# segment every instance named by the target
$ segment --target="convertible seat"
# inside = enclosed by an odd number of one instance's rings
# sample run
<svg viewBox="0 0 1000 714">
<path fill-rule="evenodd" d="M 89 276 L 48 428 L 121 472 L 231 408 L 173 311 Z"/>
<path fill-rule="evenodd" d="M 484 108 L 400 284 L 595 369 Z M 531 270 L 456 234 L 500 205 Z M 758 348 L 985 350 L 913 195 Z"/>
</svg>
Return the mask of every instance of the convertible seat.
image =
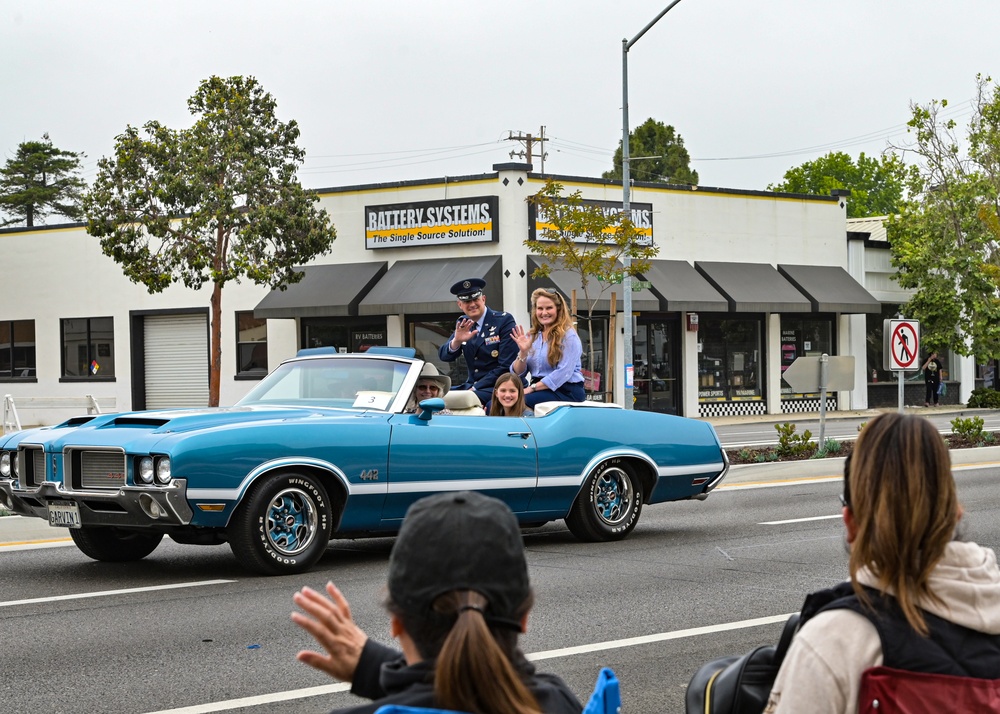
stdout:
<svg viewBox="0 0 1000 714">
<path fill-rule="evenodd" d="M 536 404 L 532 411 L 537 418 L 543 416 L 558 408 L 564 407 L 571 408 L 583 408 L 595 407 L 624 409 L 620 404 L 588 401 L 582 402 L 550 401 Z"/>
<path fill-rule="evenodd" d="M 469 390 L 460 390 L 456 391 L 450 391 L 445 394 L 443 398 L 447 409 L 454 415 L 481 416 L 485 416 L 485 411 L 479 399 L 473 391 Z"/>
</svg>

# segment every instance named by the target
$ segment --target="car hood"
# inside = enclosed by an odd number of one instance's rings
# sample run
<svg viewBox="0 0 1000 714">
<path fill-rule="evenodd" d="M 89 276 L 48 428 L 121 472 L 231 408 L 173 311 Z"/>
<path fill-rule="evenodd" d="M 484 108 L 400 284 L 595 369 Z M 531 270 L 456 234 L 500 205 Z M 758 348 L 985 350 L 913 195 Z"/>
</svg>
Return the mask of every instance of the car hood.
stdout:
<svg viewBox="0 0 1000 714">
<path fill-rule="evenodd" d="M 362 411 L 331 408 L 267 406 L 236 406 L 232 407 L 130 412 L 73 418 L 57 426 L 27 430 L 11 434 L 2 446 L 8 449 L 15 448 L 18 443 L 44 444 L 47 451 L 60 451 L 66 446 L 117 446 L 125 448 L 139 444 L 146 450 L 160 440 L 184 434 L 231 428 L 237 426 L 271 421 L 284 422 L 296 420 L 322 419 L 326 421 L 353 420 L 366 414 Z M 390 416 L 379 412 L 379 416 Z"/>
</svg>

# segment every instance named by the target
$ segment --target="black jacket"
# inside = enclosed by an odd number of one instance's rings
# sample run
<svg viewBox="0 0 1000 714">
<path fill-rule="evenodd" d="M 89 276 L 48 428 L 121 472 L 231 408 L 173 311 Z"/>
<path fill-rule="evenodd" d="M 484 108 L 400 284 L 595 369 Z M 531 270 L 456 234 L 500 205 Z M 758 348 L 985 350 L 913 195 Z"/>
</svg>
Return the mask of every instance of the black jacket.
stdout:
<svg viewBox="0 0 1000 714">
<path fill-rule="evenodd" d="M 989 679 L 995 679 L 1000 671 L 1000 636 L 979 632 L 945 620 L 924 610 L 923 614 L 929 630 L 929 637 L 923 637 L 912 628 L 895 599 L 868 588 L 874 609 L 866 608 L 857 597 L 848 581 L 833 588 L 816 592 L 807 597 L 802 613 L 802 621 L 821 611 L 840 608 L 849 609 L 869 619 L 878 631 L 882 645 L 884 666 L 907 671 Z"/>
<path fill-rule="evenodd" d="M 429 707 L 436 706 L 433 694 L 433 662 L 422 662 L 411 666 L 407 665 L 400 652 L 368 639 L 365 645 L 352 684 L 351 693 L 374 701 L 359 706 L 336 710 L 331 714 L 373 714 L 381 706 L 388 704 Z M 565 683 L 558 676 L 536 672 L 533 665 L 522 659 L 519 665 L 527 685 L 546 714 L 579 714 L 582 710 L 582 705 Z"/>
</svg>

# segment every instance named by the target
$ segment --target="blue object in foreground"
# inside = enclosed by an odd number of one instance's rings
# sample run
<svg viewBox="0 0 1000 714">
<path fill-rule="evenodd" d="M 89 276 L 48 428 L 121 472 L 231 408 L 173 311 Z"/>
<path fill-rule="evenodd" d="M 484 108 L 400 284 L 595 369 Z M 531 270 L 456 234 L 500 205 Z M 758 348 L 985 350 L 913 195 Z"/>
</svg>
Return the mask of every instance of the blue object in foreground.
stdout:
<svg viewBox="0 0 1000 714">
<path fill-rule="evenodd" d="M 407 407 L 424 362 L 405 353 L 372 351 L 364 354 L 309 353 L 282 363 L 234 407 L 79 416 L 51 428 L 22 431 L 0 437 L 0 506 L 67 528 L 82 553 L 101 561 L 133 561 L 151 554 L 165 534 L 181 544 L 228 544 L 245 568 L 268 575 L 306 571 L 322 557 L 331 539 L 394 535 L 410 504 L 429 493 L 475 489 L 505 501 L 525 527 L 563 519 L 575 537 L 589 542 L 624 539 L 636 525 L 644 505 L 705 497 L 724 478 L 729 466 L 714 429 L 706 422 L 600 404 L 555 402 L 538 405 L 535 418 L 491 417 L 442 413 L 456 392 L 422 402 L 414 412 Z"/>
</svg>

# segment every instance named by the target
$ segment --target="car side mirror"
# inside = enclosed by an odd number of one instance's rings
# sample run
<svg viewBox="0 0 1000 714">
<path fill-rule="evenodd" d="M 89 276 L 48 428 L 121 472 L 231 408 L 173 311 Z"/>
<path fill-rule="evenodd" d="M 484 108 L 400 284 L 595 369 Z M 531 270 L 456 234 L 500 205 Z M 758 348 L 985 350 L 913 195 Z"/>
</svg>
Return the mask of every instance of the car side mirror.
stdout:
<svg viewBox="0 0 1000 714">
<path fill-rule="evenodd" d="M 418 406 L 417 417 L 419 420 L 429 421 L 434 413 L 439 412 L 445 409 L 445 401 L 441 398 L 434 398 L 421 401 Z"/>
</svg>

